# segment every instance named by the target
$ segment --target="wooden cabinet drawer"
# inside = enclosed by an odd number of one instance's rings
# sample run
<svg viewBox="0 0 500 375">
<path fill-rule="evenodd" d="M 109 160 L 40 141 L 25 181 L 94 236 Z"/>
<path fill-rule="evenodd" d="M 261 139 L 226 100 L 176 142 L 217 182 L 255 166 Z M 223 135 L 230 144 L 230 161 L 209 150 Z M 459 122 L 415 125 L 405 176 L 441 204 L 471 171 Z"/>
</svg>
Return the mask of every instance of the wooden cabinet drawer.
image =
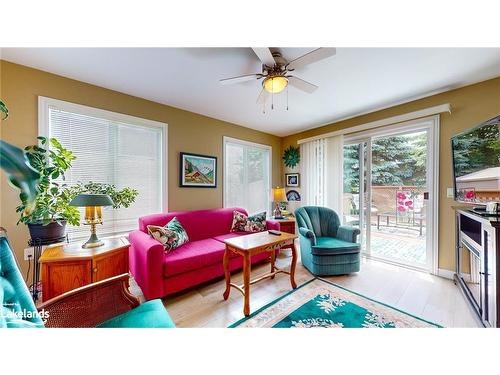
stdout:
<svg viewBox="0 0 500 375">
<path fill-rule="evenodd" d="M 45 301 L 69 291 L 91 283 L 91 260 L 86 261 L 60 262 L 42 264 L 42 300 Z"/>
<path fill-rule="evenodd" d="M 93 273 L 92 282 L 96 282 L 118 275 L 129 272 L 128 255 L 128 249 L 125 249 L 125 251 L 120 250 L 106 256 L 97 258 L 94 259 L 93 269 Z"/>
</svg>

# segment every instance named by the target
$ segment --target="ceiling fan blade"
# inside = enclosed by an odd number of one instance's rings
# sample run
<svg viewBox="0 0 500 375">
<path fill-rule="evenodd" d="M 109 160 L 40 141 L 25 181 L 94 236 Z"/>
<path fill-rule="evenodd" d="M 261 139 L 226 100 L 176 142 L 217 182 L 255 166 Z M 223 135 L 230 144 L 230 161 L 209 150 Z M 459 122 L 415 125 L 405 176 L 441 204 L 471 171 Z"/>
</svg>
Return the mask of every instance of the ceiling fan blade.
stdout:
<svg viewBox="0 0 500 375">
<path fill-rule="evenodd" d="M 289 70 L 293 70 L 304 66 L 321 60 L 332 56 L 336 54 L 336 48 L 318 48 L 306 54 L 295 59 L 288 63 L 287 68 Z"/>
<path fill-rule="evenodd" d="M 248 74 L 250 75 L 246 75 L 229 78 L 219 80 L 220 84 L 225 85 L 240 83 L 256 79 L 262 78 L 263 74 Z"/>
<path fill-rule="evenodd" d="M 269 94 L 263 87 L 257 99 L 256 103 L 262 105 L 264 105 L 266 102 L 269 96 Z"/>
<path fill-rule="evenodd" d="M 310 93 L 314 92 L 318 87 L 318 86 L 293 76 L 289 76 L 288 79 L 289 84 L 305 92 Z"/>
<path fill-rule="evenodd" d="M 269 48 L 265 47 L 252 47 L 255 53 L 264 65 L 268 66 L 269 67 L 273 67 L 276 63 L 274 58 Z"/>
</svg>

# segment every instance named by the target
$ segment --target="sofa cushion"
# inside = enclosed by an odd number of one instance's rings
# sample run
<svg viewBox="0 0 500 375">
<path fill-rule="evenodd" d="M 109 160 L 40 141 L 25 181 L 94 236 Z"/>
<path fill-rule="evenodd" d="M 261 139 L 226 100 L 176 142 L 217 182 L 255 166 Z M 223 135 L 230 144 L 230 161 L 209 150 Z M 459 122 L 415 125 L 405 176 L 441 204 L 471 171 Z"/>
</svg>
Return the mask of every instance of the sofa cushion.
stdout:
<svg viewBox="0 0 500 375">
<path fill-rule="evenodd" d="M 172 220 L 163 227 L 152 225 L 148 225 L 147 228 L 149 234 L 163 245 L 166 252 L 169 252 L 177 248 L 190 240 L 185 230 L 175 216 Z"/>
<path fill-rule="evenodd" d="M 195 241 L 192 241 L 183 245 L 177 249 L 165 255 L 164 260 L 163 273 L 165 277 L 170 277 L 174 275 L 202 268 L 219 262 L 222 264 L 223 257 L 225 249 L 225 244 L 212 238 Z"/>
<path fill-rule="evenodd" d="M 170 317 L 161 300 L 159 299 L 155 299 L 146 302 L 131 310 L 123 314 L 117 316 L 99 325 L 98 328 L 175 328 L 175 325 Z"/>
<path fill-rule="evenodd" d="M 266 212 L 262 212 L 248 217 L 246 226 L 245 227 L 245 231 L 248 232 L 261 232 L 266 230 Z"/>
<path fill-rule="evenodd" d="M 244 214 L 238 211 L 234 211 L 233 214 L 233 219 L 231 227 L 230 232 L 243 232 L 245 231 L 245 227 L 247 223 L 248 217 Z"/>
<path fill-rule="evenodd" d="M 347 242 L 336 238 L 328 237 L 316 237 L 316 245 L 311 247 L 311 254 L 316 255 L 335 255 L 355 253 L 360 253 L 360 244 L 356 243 Z"/>
</svg>

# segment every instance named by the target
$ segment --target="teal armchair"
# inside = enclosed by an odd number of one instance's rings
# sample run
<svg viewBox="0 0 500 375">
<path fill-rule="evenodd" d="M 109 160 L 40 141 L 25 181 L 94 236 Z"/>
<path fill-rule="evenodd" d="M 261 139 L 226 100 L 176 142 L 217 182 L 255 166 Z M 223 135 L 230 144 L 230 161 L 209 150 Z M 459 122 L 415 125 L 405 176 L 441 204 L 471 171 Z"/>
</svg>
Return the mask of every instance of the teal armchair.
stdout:
<svg viewBox="0 0 500 375">
<path fill-rule="evenodd" d="M 44 325 L 40 316 L 35 312 L 37 311 L 27 287 L 18 268 L 15 258 L 10 249 L 7 239 L 0 228 L 0 328 L 42 328 Z M 25 311 L 30 313 L 25 315 Z"/>
<path fill-rule="evenodd" d="M 0 227 L 0 328 L 25 328 L 62 327 L 66 328 L 87 327 L 120 328 L 170 328 L 175 326 L 160 299 L 153 300 L 140 304 L 138 299 L 128 292 L 129 275 L 125 274 L 108 279 L 73 290 L 51 299 L 39 306 L 37 310 L 20 272 L 4 231 Z"/>
<path fill-rule="evenodd" d="M 336 212 L 326 207 L 307 206 L 298 208 L 295 212 L 296 219 L 299 230 L 300 247 L 302 264 L 313 274 L 322 276 L 341 275 L 360 271 L 360 245 L 357 241 L 357 237 L 360 233 L 359 229 L 348 226 L 342 226 Z"/>
</svg>

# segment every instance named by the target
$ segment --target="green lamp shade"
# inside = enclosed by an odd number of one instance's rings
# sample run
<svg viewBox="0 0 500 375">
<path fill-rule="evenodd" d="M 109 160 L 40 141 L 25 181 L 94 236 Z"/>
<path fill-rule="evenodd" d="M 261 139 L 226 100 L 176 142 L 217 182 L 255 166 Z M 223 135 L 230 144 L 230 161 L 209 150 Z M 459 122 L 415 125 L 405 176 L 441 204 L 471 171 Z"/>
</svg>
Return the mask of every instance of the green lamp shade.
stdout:
<svg viewBox="0 0 500 375">
<path fill-rule="evenodd" d="M 111 206 L 113 205 L 113 201 L 108 195 L 104 194 L 80 194 L 71 200 L 70 206 L 83 207 L 88 207 L 95 206 L 93 207 Z"/>
</svg>

